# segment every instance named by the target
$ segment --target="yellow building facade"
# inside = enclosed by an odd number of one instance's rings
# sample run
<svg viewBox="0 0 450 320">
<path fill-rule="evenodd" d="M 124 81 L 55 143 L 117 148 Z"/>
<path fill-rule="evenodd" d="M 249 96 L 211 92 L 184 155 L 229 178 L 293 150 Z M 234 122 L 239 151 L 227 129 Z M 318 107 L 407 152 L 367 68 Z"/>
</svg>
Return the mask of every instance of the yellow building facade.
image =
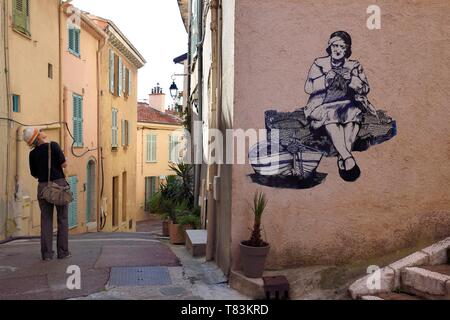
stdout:
<svg viewBox="0 0 450 320">
<path fill-rule="evenodd" d="M 5 28 L 5 51 L 7 76 L 8 118 L 18 122 L 9 121 L 8 144 L 7 176 L 2 178 L 7 182 L 6 190 L 2 190 L 8 202 L 8 211 L 0 213 L 4 218 L 6 232 L 4 237 L 30 235 L 38 235 L 40 231 L 40 211 L 37 199 L 37 182 L 30 174 L 28 157 L 30 149 L 21 138 L 23 129 L 28 125 L 38 126 L 45 131 L 50 140 L 61 143 L 62 132 L 60 123 L 62 119 L 60 104 L 60 86 L 59 21 L 59 0 L 35 1 L 25 1 L 13 0 L 4 2 L 5 18 L 4 24 Z"/>
<path fill-rule="evenodd" d="M 135 200 L 136 186 L 136 161 L 137 143 L 135 134 L 137 126 L 137 77 L 138 71 L 146 62 L 139 52 L 112 22 L 95 16 L 89 16 L 107 35 L 107 40 L 100 52 L 100 68 L 102 76 L 100 82 L 99 116 L 100 126 L 99 134 L 100 150 L 100 161 L 99 168 L 101 176 L 99 182 L 100 202 L 99 231 L 109 232 L 122 231 L 135 231 L 136 221 L 136 204 Z"/>
<path fill-rule="evenodd" d="M 167 177 L 175 174 L 169 167 L 170 164 L 179 162 L 182 157 L 184 142 L 184 133 L 181 119 L 160 110 L 151 107 L 147 104 L 141 103 L 138 106 L 137 144 L 136 203 L 138 207 L 136 219 L 138 221 L 146 220 L 150 212 L 149 203 L 150 199 L 159 189 L 160 183 L 164 183 Z"/>
</svg>

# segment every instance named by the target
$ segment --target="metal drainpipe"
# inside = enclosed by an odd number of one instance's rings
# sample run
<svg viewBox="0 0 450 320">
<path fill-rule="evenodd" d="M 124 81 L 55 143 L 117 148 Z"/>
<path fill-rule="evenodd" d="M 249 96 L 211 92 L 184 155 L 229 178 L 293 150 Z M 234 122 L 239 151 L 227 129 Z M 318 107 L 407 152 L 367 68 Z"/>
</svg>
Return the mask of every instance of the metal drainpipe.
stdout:
<svg viewBox="0 0 450 320">
<path fill-rule="evenodd" d="M 63 119 L 63 99 L 62 95 L 63 93 L 62 70 L 62 51 L 63 46 L 62 35 L 63 33 L 61 19 L 62 21 L 62 4 L 60 4 L 58 8 L 59 8 L 58 12 L 58 16 L 59 22 L 58 20 L 59 32 L 58 36 L 59 42 L 59 122 L 62 123 Z M 64 154 L 67 155 L 66 150 L 65 130 L 63 128 L 60 132 L 59 139 L 60 137 L 60 142 L 63 146 Z M 64 120 L 65 122 L 65 117 Z"/>
<path fill-rule="evenodd" d="M 203 43 L 201 46 L 197 46 L 197 53 L 198 61 L 197 59 L 198 69 L 198 83 L 197 87 L 198 95 L 198 106 L 199 120 L 203 122 Z M 199 30 L 198 35 L 198 39 L 202 39 L 203 35 L 203 23 L 202 19 L 203 15 L 203 6 L 204 0 L 199 0 L 198 12 L 199 20 L 199 24 L 198 26 Z M 198 183 L 196 188 L 197 192 L 197 198 L 193 201 L 197 201 L 199 196 L 201 196 L 199 193 L 200 189 L 199 187 L 202 183 L 201 178 L 202 164 L 196 164 L 196 177 L 195 181 Z M 203 145 L 203 130 L 201 130 L 201 136 L 200 134 L 201 139 L 199 145 Z M 194 158 L 195 160 L 195 153 Z"/>
<path fill-rule="evenodd" d="M 217 16 L 218 4 L 218 0 L 211 0 L 211 23 L 210 27 L 211 31 L 211 43 L 212 47 L 211 72 L 213 76 L 212 87 L 210 91 L 213 96 L 212 99 L 210 119 L 210 129 L 218 129 L 217 116 L 217 91 L 218 87 L 217 85 L 219 76 L 217 72 L 218 70 L 217 65 L 218 37 L 217 33 L 218 27 L 218 21 Z M 207 236 L 206 259 L 207 261 L 214 260 L 215 255 L 216 233 L 216 201 L 214 198 L 214 179 L 217 175 L 217 164 L 208 165 L 208 187 L 207 185 L 208 195 L 207 213 L 208 221 Z"/>
<path fill-rule="evenodd" d="M 10 120 L 12 116 L 11 103 L 10 77 L 9 54 L 9 40 L 8 34 L 9 30 L 8 21 L 8 0 L 5 0 L 3 4 L 3 16 L 2 16 L 4 24 L 4 44 L 5 66 L 6 67 L 5 74 L 6 82 L 7 104 L 7 115 Z M 11 168 L 11 157 L 12 153 L 11 146 L 11 136 L 10 125 L 11 124 L 7 123 L 7 152 L 6 175 L 6 196 L 5 231 L 5 236 L 8 237 L 8 221 L 9 215 L 11 211 L 11 207 L 12 201 L 9 187 L 11 186 L 10 180 L 11 176 L 10 174 Z"/>
<path fill-rule="evenodd" d="M 100 216 L 102 209 L 102 203 L 104 179 L 104 171 L 99 169 L 103 167 L 103 159 L 101 149 L 102 138 L 101 131 L 101 105 L 102 96 L 101 83 L 101 77 L 102 59 L 101 52 L 106 44 L 106 37 L 102 35 L 102 38 L 99 42 L 99 47 L 97 53 L 97 115 L 98 119 L 97 128 L 97 144 L 99 147 L 97 152 L 98 164 L 98 180 L 98 187 L 101 188 L 100 192 L 97 192 L 97 232 L 103 231 L 100 224 Z"/>
</svg>

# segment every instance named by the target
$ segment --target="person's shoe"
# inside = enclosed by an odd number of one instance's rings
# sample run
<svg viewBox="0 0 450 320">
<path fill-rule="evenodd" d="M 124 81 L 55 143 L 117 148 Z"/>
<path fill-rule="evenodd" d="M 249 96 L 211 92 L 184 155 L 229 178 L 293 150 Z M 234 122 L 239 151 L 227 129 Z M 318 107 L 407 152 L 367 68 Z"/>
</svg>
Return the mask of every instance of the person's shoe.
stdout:
<svg viewBox="0 0 450 320">
<path fill-rule="evenodd" d="M 350 182 L 354 182 L 359 179 L 360 175 L 361 175 L 361 171 L 359 167 L 353 157 L 350 157 L 344 160 L 344 165 L 348 159 L 352 159 L 355 161 L 355 165 L 352 169 L 348 170 L 339 170 L 339 173 L 341 177 L 344 181 Z"/>
<path fill-rule="evenodd" d="M 64 256 L 58 256 L 59 261 L 60 260 L 67 259 L 73 256 L 69 253 L 70 254 L 68 254 Z"/>
<path fill-rule="evenodd" d="M 44 259 L 43 257 L 43 261 L 52 261 L 53 259 L 49 257 L 45 257 Z"/>
</svg>

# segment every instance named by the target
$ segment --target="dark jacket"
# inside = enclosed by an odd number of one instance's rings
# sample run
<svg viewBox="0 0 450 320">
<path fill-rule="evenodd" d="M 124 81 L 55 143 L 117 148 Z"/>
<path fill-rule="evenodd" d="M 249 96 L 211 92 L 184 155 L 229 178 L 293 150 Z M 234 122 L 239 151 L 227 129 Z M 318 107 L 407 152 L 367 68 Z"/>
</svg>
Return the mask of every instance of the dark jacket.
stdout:
<svg viewBox="0 0 450 320">
<path fill-rule="evenodd" d="M 30 152 L 29 159 L 30 171 L 32 176 L 36 178 L 40 182 L 48 182 L 48 143 L 46 143 L 36 147 Z M 53 181 L 65 178 L 62 166 L 66 161 L 65 157 L 58 143 L 54 142 L 51 142 L 51 173 L 50 180 Z"/>
</svg>

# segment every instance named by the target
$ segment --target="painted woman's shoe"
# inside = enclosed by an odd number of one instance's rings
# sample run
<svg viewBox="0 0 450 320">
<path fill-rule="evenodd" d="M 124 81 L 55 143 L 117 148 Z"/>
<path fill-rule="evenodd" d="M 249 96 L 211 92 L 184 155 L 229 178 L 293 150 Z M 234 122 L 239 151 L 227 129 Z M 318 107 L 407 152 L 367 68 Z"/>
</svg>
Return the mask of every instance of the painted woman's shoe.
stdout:
<svg viewBox="0 0 450 320">
<path fill-rule="evenodd" d="M 361 171 L 359 167 L 356 163 L 356 161 L 355 160 L 355 165 L 352 169 L 348 170 L 341 170 L 339 167 L 339 173 L 341 177 L 344 181 L 351 182 L 355 182 L 360 177 L 361 173 Z M 352 157 L 350 157 L 344 160 L 344 167 L 345 165 L 345 164 L 348 159 L 351 159 L 356 160 Z"/>
</svg>

